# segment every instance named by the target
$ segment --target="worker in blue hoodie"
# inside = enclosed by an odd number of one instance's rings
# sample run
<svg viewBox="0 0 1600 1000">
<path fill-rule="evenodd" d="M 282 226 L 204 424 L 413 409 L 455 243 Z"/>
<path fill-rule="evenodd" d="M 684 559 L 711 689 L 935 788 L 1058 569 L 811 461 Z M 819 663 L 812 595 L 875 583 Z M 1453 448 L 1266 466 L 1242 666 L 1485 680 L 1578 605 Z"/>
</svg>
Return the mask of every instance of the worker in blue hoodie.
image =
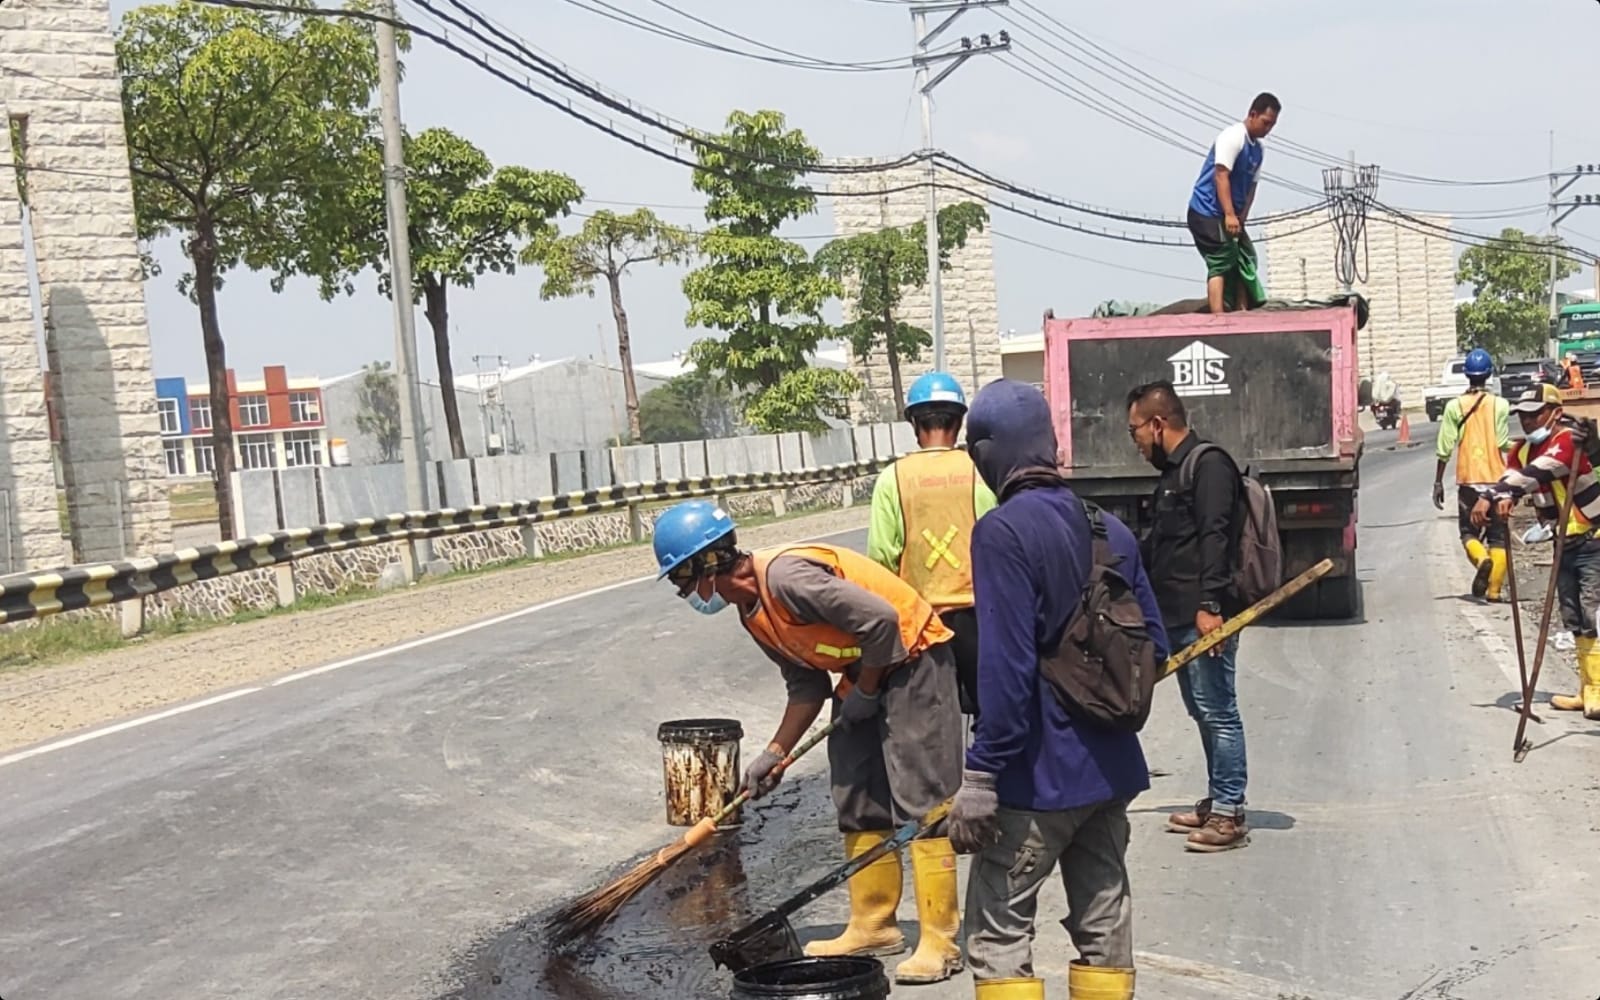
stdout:
<svg viewBox="0 0 1600 1000">
<path fill-rule="evenodd" d="M 1070 910 L 1064 922 L 1078 954 L 1068 973 L 1072 1000 L 1129 1000 L 1134 990 L 1132 907 L 1126 862 L 1129 802 L 1150 784 L 1138 736 L 1073 722 L 1039 671 L 1040 657 L 1056 649 L 1085 589 L 1092 549 L 1091 528 L 1081 501 L 1056 470 L 1057 443 L 1047 402 L 1039 391 L 1024 383 L 1000 379 L 979 391 L 968 414 L 968 448 L 981 477 L 999 497 L 999 505 L 974 526 L 972 553 L 978 633 L 978 693 L 983 707 L 950 818 L 950 837 L 958 852 L 974 854 L 966 896 L 966 942 L 978 1000 L 1043 1000 L 1044 982 L 1033 975 L 1032 950 L 1039 889 L 1060 862 Z M 1161 658 L 1169 652 L 1161 616 L 1132 532 L 1109 513 L 1102 513 L 1111 546 L 1134 589 Z"/>
</svg>

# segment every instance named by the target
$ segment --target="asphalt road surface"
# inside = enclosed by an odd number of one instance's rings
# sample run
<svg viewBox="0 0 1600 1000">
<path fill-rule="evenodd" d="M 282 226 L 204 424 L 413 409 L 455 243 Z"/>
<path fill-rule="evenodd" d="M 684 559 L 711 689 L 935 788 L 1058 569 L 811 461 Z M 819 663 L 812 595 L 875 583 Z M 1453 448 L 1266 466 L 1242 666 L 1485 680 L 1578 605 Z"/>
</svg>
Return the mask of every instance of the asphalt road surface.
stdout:
<svg viewBox="0 0 1600 1000">
<path fill-rule="evenodd" d="M 749 749 L 764 743 L 783 704 L 781 682 L 728 615 L 708 620 L 687 611 L 664 585 L 635 582 L 361 660 L 229 693 L 185 711 L 0 758 L 0 994 L 11 1000 L 247 998 L 597 998 L 726 996 L 728 985 L 704 956 L 707 943 L 838 862 L 819 760 L 810 760 L 725 843 L 690 858 L 642 896 L 587 952 L 551 957 L 538 934 L 539 915 L 676 834 L 663 823 L 658 722 L 707 714 L 742 719 Z M 1469 581 L 1452 522 L 1428 504 L 1429 449 L 1387 450 L 1392 434 L 1370 434 L 1360 500 L 1364 621 L 1252 628 L 1243 641 L 1239 689 L 1249 738 L 1253 844 L 1216 856 L 1186 855 L 1161 816 L 1204 793 L 1201 750 L 1173 687 L 1164 691 L 1145 738 L 1155 787 L 1136 802 L 1133 848 L 1141 997 L 1281 1000 L 1484 1000 L 1506 997 L 1590 998 L 1599 995 L 1600 725 L 1547 712 L 1526 763 L 1512 763 L 1516 674 L 1505 611 L 1461 599 Z M 1054 996 L 1062 996 L 1070 945 L 1054 920 L 1065 912 L 1058 887 L 1044 896 L 1036 955 Z M 840 893 L 798 916 L 802 938 L 830 932 L 845 914 Z M 969 976 L 939 986 L 895 991 L 932 1000 L 971 996 Z M 1568 660 L 1558 654 L 1541 689 L 1570 688 Z M 1524 567 L 1524 591 L 1543 591 L 1542 570 Z M 910 894 L 901 911 L 915 934 Z"/>
</svg>

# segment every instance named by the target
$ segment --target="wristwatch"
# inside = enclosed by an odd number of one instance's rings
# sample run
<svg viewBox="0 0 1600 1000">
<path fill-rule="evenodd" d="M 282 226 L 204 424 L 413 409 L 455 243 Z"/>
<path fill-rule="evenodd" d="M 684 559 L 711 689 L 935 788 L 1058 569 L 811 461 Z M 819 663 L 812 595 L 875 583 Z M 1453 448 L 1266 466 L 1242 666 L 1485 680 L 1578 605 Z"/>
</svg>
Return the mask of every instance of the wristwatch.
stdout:
<svg viewBox="0 0 1600 1000">
<path fill-rule="evenodd" d="M 1221 605 L 1215 601 L 1203 601 L 1198 606 L 1198 610 L 1214 615 L 1221 615 Z"/>
</svg>

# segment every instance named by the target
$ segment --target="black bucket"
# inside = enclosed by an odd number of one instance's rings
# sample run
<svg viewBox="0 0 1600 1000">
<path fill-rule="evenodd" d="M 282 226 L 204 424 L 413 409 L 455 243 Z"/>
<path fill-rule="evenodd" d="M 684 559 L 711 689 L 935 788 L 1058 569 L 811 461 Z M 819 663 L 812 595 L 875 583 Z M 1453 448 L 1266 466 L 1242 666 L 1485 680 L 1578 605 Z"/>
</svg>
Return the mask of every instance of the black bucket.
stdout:
<svg viewBox="0 0 1600 1000">
<path fill-rule="evenodd" d="M 670 825 L 687 827 L 716 814 L 735 797 L 741 777 L 740 771 L 739 742 L 743 737 L 742 727 L 736 719 L 680 719 L 662 723 L 657 731 L 662 750 L 667 821 Z M 736 812 L 721 825 L 736 826 L 740 818 Z"/>
<path fill-rule="evenodd" d="M 735 973 L 731 1000 L 768 1000 L 773 997 L 788 1000 L 882 1000 L 890 995 L 890 987 L 881 962 L 875 959 L 854 957 L 832 957 L 828 958 L 803 958 L 763 964 Z"/>
</svg>

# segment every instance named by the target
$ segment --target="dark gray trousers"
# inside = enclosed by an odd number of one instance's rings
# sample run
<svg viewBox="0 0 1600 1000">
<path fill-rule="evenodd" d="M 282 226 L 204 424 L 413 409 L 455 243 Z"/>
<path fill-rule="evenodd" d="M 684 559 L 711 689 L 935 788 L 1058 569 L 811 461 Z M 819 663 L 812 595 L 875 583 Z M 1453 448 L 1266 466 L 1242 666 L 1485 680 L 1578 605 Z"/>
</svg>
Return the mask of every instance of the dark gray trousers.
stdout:
<svg viewBox="0 0 1600 1000">
<path fill-rule="evenodd" d="M 889 674 L 882 686 L 882 709 L 872 720 L 829 735 L 828 748 L 833 797 L 842 833 L 884 831 L 921 816 L 955 794 L 960 785 L 963 767 L 962 719 L 958 700 L 956 670 L 949 642 L 928 649 L 915 660 Z M 834 698 L 832 712 L 836 718 L 840 701 Z"/>
<path fill-rule="evenodd" d="M 1068 916 L 1062 921 L 1083 963 L 1102 967 L 1133 968 L 1132 900 L 1125 859 L 1129 839 L 1128 800 L 1117 800 L 1069 810 L 1038 813 L 1004 808 L 999 809 L 1000 841 L 975 855 L 969 875 L 965 910 L 968 962 L 976 980 L 1032 977 L 1037 895 L 1059 862 L 1068 900 Z"/>
</svg>

